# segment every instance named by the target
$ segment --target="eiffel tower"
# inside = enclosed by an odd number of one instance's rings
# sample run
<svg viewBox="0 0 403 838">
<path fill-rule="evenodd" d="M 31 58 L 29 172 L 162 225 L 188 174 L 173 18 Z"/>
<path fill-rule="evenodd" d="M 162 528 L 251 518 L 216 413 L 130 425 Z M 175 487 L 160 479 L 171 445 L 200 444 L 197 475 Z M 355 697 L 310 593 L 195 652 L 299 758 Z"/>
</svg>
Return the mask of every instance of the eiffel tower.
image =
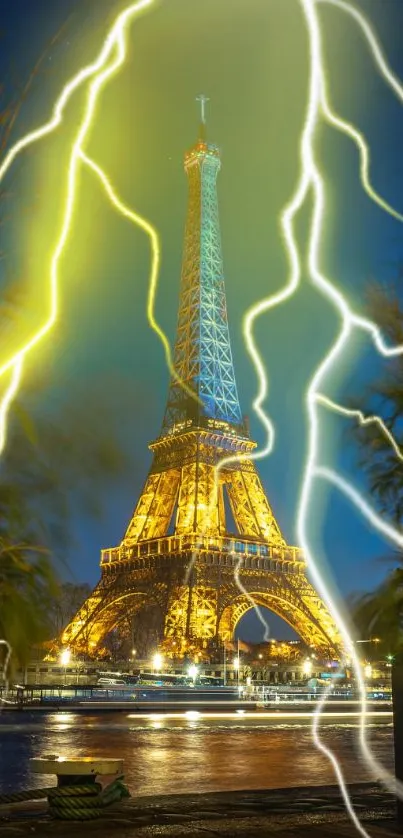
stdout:
<svg viewBox="0 0 403 838">
<path fill-rule="evenodd" d="M 339 636 L 329 612 L 306 577 L 306 564 L 300 549 L 286 544 L 268 501 L 250 452 L 256 447 L 240 409 L 232 357 L 227 316 L 216 182 L 221 163 L 219 148 L 206 139 L 205 111 L 206 97 L 200 95 L 201 119 L 199 138 L 183 159 L 189 185 L 174 366 L 177 376 L 171 380 L 160 436 L 149 446 L 153 454 L 152 466 L 120 546 L 101 551 L 101 580 L 62 635 L 61 642 L 76 651 L 89 652 L 99 650 L 107 633 L 124 621 L 157 606 L 160 614 L 160 641 L 187 641 L 202 647 L 232 638 L 237 622 L 255 604 L 270 609 L 289 623 L 306 643 L 324 653 L 337 654 Z M 217 473 L 217 464 L 226 457 L 229 461 Z M 232 517 L 234 533 L 225 521 Z"/>
</svg>

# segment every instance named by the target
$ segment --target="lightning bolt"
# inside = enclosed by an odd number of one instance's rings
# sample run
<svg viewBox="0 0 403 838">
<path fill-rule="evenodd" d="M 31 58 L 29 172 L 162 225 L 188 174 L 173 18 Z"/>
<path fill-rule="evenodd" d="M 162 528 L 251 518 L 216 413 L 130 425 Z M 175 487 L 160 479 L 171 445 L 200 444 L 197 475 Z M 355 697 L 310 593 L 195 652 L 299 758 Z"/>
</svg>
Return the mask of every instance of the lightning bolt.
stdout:
<svg viewBox="0 0 403 838">
<path fill-rule="evenodd" d="M 62 122 L 65 107 L 72 95 L 78 88 L 91 79 L 88 89 L 84 113 L 72 147 L 68 168 L 66 199 L 61 231 L 52 256 L 50 266 L 49 315 L 41 327 L 11 356 L 0 364 L 0 378 L 12 370 L 12 380 L 0 404 L 0 454 L 4 448 L 6 437 L 6 420 L 12 401 L 18 390 L 25 358 L 30 351 L 50 332 L 58 319 L 58 299 L 59 263 L 66 246 L 72 222 L 77 188 L 77 175 L 83 148 L 93 122 L 99 95 L 102 89 L 123 64 L 126 56 L 126 30 L 132 19 L 151 6 L 156 0 L 139 0 L 126 8 L 116 19 L 105 39 L 101 50 L 96 60 L 79 71 L 65 86 L 54 107 L 51 119 L 45 124 L 29 133 L 21 139 L 10 149 L 0 167 L 0 182 L 4 178 L 17 156 L 25 149 L 55 131 Z M 144 221 L 143 228 L 153 236 L 154 258 L 150 285 L 155 294 L 156 277 L 155 270 L 156 266 L 155 251 L 156 232 Z M 164 347 L 168 363 L 172 367 L 168 342 L 165 337 Z M 158 330 L 159 337 L 162 338 L 162 331 Z M 135 220 L 140 223 L 138 215 Z"/>
<path fill-rule="evenodd" d="M 175 370 L 172 359 L 171 347 L 167 337 L 155 318 L 155 304 L 160 266 L 160 244 L 158 235 L 154 227 L 144 218 L 125 205 L 117 195 L 109 178 L 97 163 L 89 157 L 80 148 L 79 155 L 81 160 L 99 179 L 113 207 L 123 216 L 142 229 L 149 236 L 151 248 L 151 266 L 148 285 L 147 318 L 150 325 L 159 338 L 163 346 L 166 362 L 172 377 L 176 379 L 184 390 L 193 398 L 200 401 L 194 392 L 180 377 Z"/>
<path fill-rule="evenodd" d="M 177 374 L 173 364 L 170 345 L 167 337 L 155 318 L 155 304 L 160 264 L 160 244 L 156 229 L 144 218 L 127 207 L 116 194 L 108 177 L 98 164 L 85 154 L 84 147 L 94 120 L 99 95 L 105 85 L 121 67 L 126 57 L 126 31 L 133 18 L 154 4 L 156 0 L 139 0 L 126 8 L 116 19 L 106 37 L 102 48 L 95 62 L 81 69 L 65 86 L 54 107 L 51 119 L 44 125 L 26 135 L 11 148 L 0 167 L 0 182 L 4 178 L 15 159 L 24 149 L 51 133 L 61 124 L 65 107 L 74 92 L 82 85 L 92 78 L 88 88 L 84 114 L 73 143 L 68 167 L 66 199 L 61 231 L 52 256 L 50 267 L 49 314 L 45 322 L 31 338 L 15 353 L 0 365 L 0 378 L 11 371 L 11 380 L 0 403 L 0 455 L 6 443 L 7 419 L 10 406 L 19 389 L 25 356 L 53 329 L 58 317 L 58 293 L 60 261 L 67 243 L 72 224 L 77 192 L 77 177 L 80 164 L 84 164 L 99 178 L 112 205 L 124 216 L 140 227 L 149 236 L 152 256 L 148 287 L 147 314 L 149 323 L 162 343 L 167 364 L 171 374 L 189 395 L 199 400 L 193 391 Z"/>
<path fill-rule="evenodd" d="M 322 394 L 318 393 L 316 396 L 316 402 L 323 405 L 333 412 L 349 418 L 356 418 L 361 427 L 372 424 L 377 424 L 381 432 L 387 439 L 389 443 L 394 450 L 397 457 L 403 461 L 403 454 L 393 435 L 382 419 L 377 414 L 365 416 L 363 412 L 357 409 L 348 409 Z"/>
<path fill-rule="evenodd" d="M 10 382 L 0 403 L 0 455 L 5 447 L 6 437 L 6 421 L 9 408 L 19 388 L 21 380 L 23 365 L 23 358 L 19 357 L 15 361 L 11 369 L 11 373 Z"/>
<path fill-rule="evenodd" d="M 52 329 L 58 319 L 58 290 L 60 261 L 66 246 L 71 228 L 77 192 L 77 177 L 79 165 L 83 163 L 98 176 L 113 206 L 123 215 L 139 226 L 149 236 L 152 254 L 148 291 L 147 313 L 149 322 L 163 344 L 166 361 L 171 373 L 190 395 L 195 395 L 176 373 L 173 366 L 169 341 L 156 321 L 154 310 L 160 262 L 160 249 L 158 236 L 154 227 L 145 219 L 125 206 L 115 193 L 108 178 L 99 166 L 84 153 L 84 146 L 93 123 L 100 92 L 122 65 L 126 56 L 126 30 L 131 20 L 152 5 L 156 0 L 139 0 L 126 8 L 116 19 L 107 35 L 96 61 L 80 70 L 65 86 L 54 107 L 51 119 L 39 128 L 27 134 L 10 149 L 0 167 L 0 183 L 15 159 L 24 149 L 56 130 L 62 121 L 65 107 L 74 92 L 82 85 L 92 79 L 88 87 L 84 114 L 73 143 L 68 166 L 66 198 L 61 231 L 52 256 L 50 266 L 49 313 L 45 322 L 13 355 L 0 364 L 0 378 L 11 373 L 10 381 L 0 402 L 0 455 L 6 443 L 7 419 L 11 404 L 19 389 L 25 358 Z M 3 673 L 5 679 L 12 650 L 7 641 L 0 641 L 8 649 Z"/>
<path fill-rule="evenodd" d="M 321 393 L 330 372 L 340 358 L 354 329 L 359 328 L 370 335 L 379 353 L 386 357 L 403 354 L 403 346 L 391 347 L 384 342 L 380 329 L 373 322 L 354 313 L 341 293 L 320 271 L 320 246 L 322 237 L 325 203 L 325 185 L 315 156 L 315 143 L 316 131 L 321 117 L 334 127 L 349 136 L 357 145 L 360 155 L 360 176 L 363 187 L 371 199 L 399 221 L 403 221 L 403 216 L 381 198 L 371 185 L 369 175 L 370 158 L 368 146 L 362 134 L 332 111 L 327 90 L 322 52 L 321 35 L 315 0 L 299 0 L 303 12 L 309 40 L 310 60 L 310 77 L 307 110 L 300 143 L 300 175 L 294 194 L 281 214 L 280 223 L 290 267 L 289 281 L 279 292 L 253 306 L 245 315 L 243 330 L 246 346 L 257 373 L 258 389 L 253 405 L 255 412 L 266 428 L 267 441 L 259 456 L 264 456 L 272 451 L 275 438 L 273 425 L 262 408 L 268 392 L 267 374 L 253 338 L 253 328 L 257 317 L 290 298 L 299 285 L 301 277 L 301 264 L 293 226 L 296 215 L 305 203 L 308 194 L 313 193 L 313 209 L 309 238 L 308 264 L 311 281 L 335 308 L 341 319 L 339 335 L 309 383 L 306 395 L 306 405 L 309 421 L 308 452 L 299 504 L 297 520 L 298 540 L 303 549 L 314 584 L 337 624 L 346 649 L 351 659 L 359 687 L 361 702 L 360 744 L 365 760 L 372 770 L 391 791 L 403 798 L 403 786 L 379 764 L 370 751 L 366 739 L 366 693 L 359 660 L 347 627 L 320 573 L 309 545 L 307 533 L 307 525 L 314 480 L 319 477 L 331 482 L 347 495 L 371 524 L 397 544 L 403 544 L 403 537 L 395 528 L 382 521 L 352 486 L 333 471 L 319 466 L 318 461 L 320 450 L 320 424 L 316 406 L 320 403 L 330 409 L 358 419 L 361 424 L 376 421 L 388 438 L 398 457 L 402 459 L 400 448 L 380 417 L 365 417 L 360 413 L 337 405 Z M 343 0 L 318 0 L 328 2 L 352 16 L 364 32 L 379 70 L 402 102 L 403 87 L 389 69 L 371 27 L 363 15 Z M 319 722 L 321 711 L 327 696 L 326 692 L 313 718 L 313 734 L 316 746 L 325 754 L 332 764 L 349 814 L 358 831 L 364 836 L 368 835 L 353 809 L 341 768 L 335 756 L 322 742 L 319 735 Z"/>
</svg>

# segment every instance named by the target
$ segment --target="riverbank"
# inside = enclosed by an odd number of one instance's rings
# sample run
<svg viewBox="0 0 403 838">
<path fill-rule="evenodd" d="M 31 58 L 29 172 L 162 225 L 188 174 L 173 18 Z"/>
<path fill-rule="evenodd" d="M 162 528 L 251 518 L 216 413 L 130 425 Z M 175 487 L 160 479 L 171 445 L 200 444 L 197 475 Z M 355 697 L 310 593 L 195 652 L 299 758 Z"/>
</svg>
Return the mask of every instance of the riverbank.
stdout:
<svg viewBox="0 0 403 838">
<path fill-rule="evenodd" d="M 41 838 L 74 834 L 74 838 L 109 838 L 112 834 L 119 838 L 149 838 L 157 836 L 177 838 L 219 835 L 252 838 L 274 832 L 278 835 L 311 836 L 318 838 L 346 838 L 358 834 L 347 814 L 338 786 L 314 786 L 310 787 L 253 791 L 220 792 L 204 794 L 135 797 L 107 810 L 101 819 L 83 823 L 50 820 L 47 814 L 47 804 L 43 801 L 26 803 L 11 807 L 0 807 L 0 838 L 16 838 L 31 835 Z M 395 819 L 395 802 L 392 796 L 373 783 L 348 785 L 349 791 L 355 811 L 369 832 L 378 838 L 386 838 L 402 833 Z"/>
</svg>

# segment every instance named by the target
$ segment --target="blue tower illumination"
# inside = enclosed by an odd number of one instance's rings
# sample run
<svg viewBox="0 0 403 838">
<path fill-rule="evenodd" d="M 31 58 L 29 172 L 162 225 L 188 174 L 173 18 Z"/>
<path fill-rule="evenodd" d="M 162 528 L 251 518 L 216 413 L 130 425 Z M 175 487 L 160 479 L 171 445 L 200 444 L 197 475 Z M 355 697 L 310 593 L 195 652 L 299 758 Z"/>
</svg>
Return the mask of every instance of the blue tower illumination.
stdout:
<svg viewBox="0 0 403 838">
<path fill-rule="evenodd" d="M 205 109 L 206 97 L 201 96 L 197 98 L 201 105 L 201 122 L 198 142 L 185 154 L 184 164 L 189 184 L 189 193 L 182 266 L 179 312 L 173 364 L 178 375 L 193 391 L 197 398 L 190 397 L 176 380 L 172 380 L 163 425 L 163 432 L 179 424 L 203 425 L 206 419 L 221 421 L 241 428 L 242 417 L 238 396 L 232 357 L 228 325 L 216 182 L 221 163 L 219 149 L 205 140 Z"/>
</svg>

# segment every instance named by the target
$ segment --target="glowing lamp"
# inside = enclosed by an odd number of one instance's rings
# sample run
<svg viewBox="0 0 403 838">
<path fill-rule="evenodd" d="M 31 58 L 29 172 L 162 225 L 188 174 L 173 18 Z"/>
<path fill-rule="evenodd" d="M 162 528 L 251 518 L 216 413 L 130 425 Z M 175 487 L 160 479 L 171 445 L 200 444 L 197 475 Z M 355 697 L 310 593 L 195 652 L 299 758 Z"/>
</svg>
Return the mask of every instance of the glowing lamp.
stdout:
<svg viewBox="0 0 403 838">
<path fill-rule="evenodd" d="M 156 653 L 153 658 L 153 663 L 154 669 L 158 671 L 162 668 L 163 659 L 161 654 L 160 653 Z"/>
<path fill-rule="evenodd" d="M 71 657 L 71 653 L 70 649 L 64 649 L 61 653 L 60 657 L 60 661 L 61 665 L 65 667 L 69 664 Z"/>
</svg>

